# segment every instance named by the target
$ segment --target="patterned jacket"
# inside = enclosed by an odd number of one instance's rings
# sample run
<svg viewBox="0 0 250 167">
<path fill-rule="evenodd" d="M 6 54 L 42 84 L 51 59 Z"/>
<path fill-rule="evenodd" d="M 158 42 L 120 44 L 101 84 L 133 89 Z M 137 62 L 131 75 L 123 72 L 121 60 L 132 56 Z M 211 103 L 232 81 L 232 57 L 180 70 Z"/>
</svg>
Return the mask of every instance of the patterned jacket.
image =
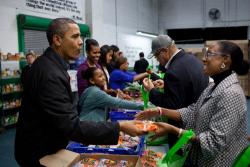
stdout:
<svg viewBox="0 0 250 167">
<path fill-rule="evenodd" d="M 213 167 L 230 167 L 239 153 L 247 146 L 247 123 L 246 116 L 247 112 L 246 101 L 243 91 L 239 84 L 239 82 L 235 73 L 233 73 L 218 84 L 216 88 L 213 90 L 214 83 L 210 84 L 204 91 L 199 98 L 197 102 L 185 108 L 179 109 L 183 123 L 184 128 L 188 129 L 192 128 L 199 140 L 198 144 L 193 142 L 188 160 L 187 161 L 192 163 L 192 166 Z"/>
</svg>

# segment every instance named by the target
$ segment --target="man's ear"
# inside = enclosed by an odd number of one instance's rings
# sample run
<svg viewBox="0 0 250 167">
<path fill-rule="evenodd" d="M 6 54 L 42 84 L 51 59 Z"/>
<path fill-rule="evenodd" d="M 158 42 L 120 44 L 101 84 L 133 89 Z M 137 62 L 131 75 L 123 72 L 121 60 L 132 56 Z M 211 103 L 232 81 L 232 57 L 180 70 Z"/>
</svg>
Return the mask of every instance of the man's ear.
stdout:
<svg viewBox="0 0 250 167">
<path fill-rule="evenodd" d="M 56 34 L 53 36 L 53 44 L 54 42 L 55 46 L 59 47 L 57 46 L 61 46 L 62 38 L 62 37 Z"/>
</svg>

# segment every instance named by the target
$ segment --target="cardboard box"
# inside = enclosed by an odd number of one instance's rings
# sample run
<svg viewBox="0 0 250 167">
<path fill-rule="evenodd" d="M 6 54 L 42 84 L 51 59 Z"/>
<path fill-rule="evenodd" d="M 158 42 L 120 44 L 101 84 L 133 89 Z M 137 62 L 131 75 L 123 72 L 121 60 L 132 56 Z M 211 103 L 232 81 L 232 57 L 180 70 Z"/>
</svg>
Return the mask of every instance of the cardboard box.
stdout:
<svg viewBox="0 0 250 167">
<path fill-rule="evenodd" d="M 194 55 L 200 60 L 202 61 L 203 57 L 202 50 L 202 48 L 185 48 L 185 50 L 184 48 L 185 52 L 190 53 Z"/>
<path fill-rule="evenodd" d="M 249 75 L 248 74 L 243 76 L 238 76 L 239 81 L 241 86 L 243 90 L 245 95 L 248 96 L 249 96 Z"/>
<path fill-rule="evenodd" d="M 76 153 L 63 149 L 61 150 L 60 150 L 55 154 L 48 155 L 44 157 L 39 160 L 40 164 L 41 164 L 47 167 L 70 167 L 74 165 L 75 164 L 80 161 L 80 154 Z"/>
<path fill-rule="evenodd" d="M 86 158 L 91 158 L 100 159 L 102 158 L 114 160 L 125 160 L 130 162 L 131 166 L 132 167 L 140 167 L 139 160 L 138 162 L 139 156 L 135 155 L 120 155 L 102 154 L 81 154 L 75 153 L 71 151 L 63 149 L 63 150 L 58 151 L 56 154 L 48 155 L 40 159 L 40 163 L 45 166 L 50 167 L 70 167 L 79 162 L 81 159 Z"/>
</svg>

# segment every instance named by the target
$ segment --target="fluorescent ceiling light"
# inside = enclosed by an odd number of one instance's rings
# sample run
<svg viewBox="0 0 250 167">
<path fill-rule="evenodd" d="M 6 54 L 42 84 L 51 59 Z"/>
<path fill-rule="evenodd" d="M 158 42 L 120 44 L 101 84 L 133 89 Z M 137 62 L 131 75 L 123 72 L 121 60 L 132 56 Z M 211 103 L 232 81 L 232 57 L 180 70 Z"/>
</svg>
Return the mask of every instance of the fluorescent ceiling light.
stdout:
<svg viewBox="0 0 250 167">
<path fill-rule="evenodd" d="M 153 38 L 157 37 L 157 34 L 150 33 L 141 31 L 137 31 L 136 34 L 142 36 L 150 37 Z"/>
</svg>

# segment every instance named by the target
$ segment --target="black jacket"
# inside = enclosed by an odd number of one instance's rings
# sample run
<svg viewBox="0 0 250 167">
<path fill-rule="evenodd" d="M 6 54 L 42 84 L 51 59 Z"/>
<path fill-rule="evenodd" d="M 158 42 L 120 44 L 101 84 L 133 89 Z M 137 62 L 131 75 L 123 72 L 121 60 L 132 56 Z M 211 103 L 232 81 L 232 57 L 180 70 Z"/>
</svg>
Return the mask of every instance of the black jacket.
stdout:
<svg viewBox="0 0 250 167">
<path fill-rule="evenodd" d="M 192 55 L 187 54 L 182 50 L 177 53 L 170 63 L 168 68 L 165 73 L 164 80 L 164 93 L 162 93 L 155 89 L 155 88 L 150 91 L 149 98 L 151 102 L 155 105 L 171 109 L 178 109 L 184 107 L 186 107 L 191 104 L 195 102 L 201 94 L 203 90 L 207 87 L 208 83 L 208 77 L 203 74 L 203 67 L 202 62 Z"/>
<path fill-rule="evenodd" d="M 147 60 L 144 58 L 141 59 L 136 61 L 134 67 L 134 71 L 138 74 L 146 72 L 146 70 L 149 64 Z"/>
<path fill-rule="evenodd" d="M 28 71 L 30 70 L 31 66 L 32 65 L 27 65 L 22 69 L 21 76 L 21 83 L 23 84 L 25 80 L 27 77 Z"/>
<path fill-rule="evenodd" d="M 187 106 L 195 102 L 201 94 L 208 84 L 208 77 L 203 74 L 203 67 L 202 62 L 192 55 L 187 54 L 182 50 L 176 54 L 173 58 L 165 72 L 164 81 L 164 93 L 159 92 L 158 90 L 154 88 L 150 91 L 149 95 L 149 99 L 154 105 L 166 108 L 173 109 L 179 109 Z M 177 136 L 169 134 L 169 142 L 170 148 L 177 141 Z M 168 120 L 170 124 L 180 127 L 182 125 L 172 120 Z"/>
<path fill-rule="evenodd" d="M 36 60 L 32 66 L 24 83 L 24 91 L 23 95 L 22 106 L 17 125 L 15 144 L 15 156 L 18 163 L 22 166 L 39 166 L 38 160 L 45 155 L 54 153 L 60 149 L 64 149 L 70 140 L 71 140 L 87 144 L 116 144 L 119 136 L 119 125 L 116 123 L 104 123 L 84 122 L 80 122 L 79 119 L 76 107 L 77 102 L 73 100 L 74 98 L 70 86 L 68 73 L 66 64 L 61 57 L 54 52 L 51 48 L 48 48 L 43 55 Z"/>
</svg>

